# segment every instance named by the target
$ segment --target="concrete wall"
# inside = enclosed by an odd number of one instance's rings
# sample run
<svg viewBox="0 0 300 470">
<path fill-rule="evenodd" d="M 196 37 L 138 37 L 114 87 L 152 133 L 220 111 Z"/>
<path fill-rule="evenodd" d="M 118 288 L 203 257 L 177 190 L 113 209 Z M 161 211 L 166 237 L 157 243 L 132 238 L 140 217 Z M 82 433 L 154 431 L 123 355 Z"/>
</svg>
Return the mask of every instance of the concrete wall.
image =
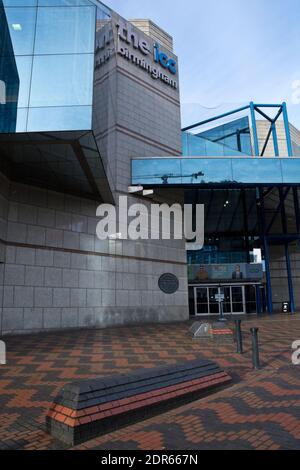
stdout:
<svg viewBox="0 0 300 470">
<path fill-rule="evenodd" d="M 149 19 L 130 19 L 129 21 L 137 27 L 147 35 L 149 36 L 168 50 L 173 52 L 173 38 L 167 32 L 163 30 Z"/>
<path fill-rule="evenodd" d="M 93 124 L 94 131 L 117 204 L 119 196 L 128 194 L 128 187 L 131 183 L 131 159 L 137 157 L 145 157 L 169 155 L 177 156 L 181 155 L 181 128 L 179 88 L 175 89 L 159 80 L 155 80 L 146 72 L 117 54 L 118 40 L 115 24 L 122 20 L 118 15 L 114 15 L 110 26 L 113 30 L 114 41 L 107 46 L 110 51 L 110 59 L 95 72 L 95 85 L 94 94 L 95 104 Z M 137 319 L 136 314 L 136 298 L 139 294 L 140 286 L 127 300 L 127 295 L 123 296 L 125 306 L 122 321 L 126 322 L 132 315 L 138 320 L 143 321 L 145 315 L 149 321 L 156 321 L 162 317 L 167 321 L 188 319 L 187 273 L 185 243 L 181 241 L 163 241 L 158 242 L 142 240 L 138 242 L 126 241 L 117 241 L 119 254 L 129 253 L 135 256 L 144 257 L 138 272 L 142 276 L 152 276 L 152 288 L 143 284 L 143 306 Z M 176 272 L 180 279 L 180 291 L 174 295 L 164 296 L 157 286 L 159 275 L 167 272 Z M 145 38 L 152 49 L 155 41 L 131 25 L 140 38 Z M 146 203 L 150 207 L 151 201 L 132 196 L 131 204 Z M 135 260 L 128 259 L 128 274 L 135 267 Z M 169 203 L 178 201 L 178 195 L 174 196 L 174 201 L 170 200 L 170 193 L 165 195 Z M 151 263 L 153 258 L 161 259 L 160 265 Z M 135 48 L 134 53 L 142 59 L 143 55 Z M 154 201 L 161 200 L 161 195 L 155 194 Z M 145 57 L 149 63 L 152 59 L 152 55 Z M 178 60 L 170 50 L 168 55 Z M 98 34 L 104 34 L 102 29 Z"/>
<path fill-rule="evenodd" d="M 6 194 L 1 203 L 3 209 L 0 214 L 4 220 L 3 233 L 5 265 L 1 265 L 3 290 L 1 321 L 1 334 L 26 333 L 65 328 L 96 327 L 137 323 L 177 321 L 188 319 L 188 298 L 185 241 L 163 240 L 110 240 L 100 241 L 96 236 L 96 209 L 99 202 L 43 190 L 13 182 L 6 182 Z M 162 155 L 181 155 L 181 146 L 179 88 L 175 89 L 160 80 L 154 80 L 150 74 L 116 54 L 117 35 L 114 29 L 114 40 L 109 45 L 110 59 L 95 71 L 93 129 L 117 207 L 120 196 L 128 195 L 128 187 L 131 183 L 131 158 L 144 157 Z M 179 290 L 173 295 L 164 294 L 158 287 L 158 278 L 165 273 L 173 273 L 179 278 Z M 129 205 L 143 202 L 149 210 L 152 201 L 132 196 L 129 200 Z M 143 35 L 142 31 L 134 30 L 153 46 L 154 40 Z M 102 22 L 97 28 L 113 26 Z M 113 24 L 120 19 L 116 14 L 113 18 Z M 148 59 L 154 61 L 150 53 Z"/>
<path fill-rule="evenodd" d="M 284 123 L 282 120 L 278 120 L 276 124 L 277 137 L 278 139 L 279 155 L 282 157 L 287 157 L 288 153 L 286 141 L 286 137 Z M 259 145 L 260 151 L 262 151 L 265 140 L 269 131 L 270 125 L 269 121 L 263 120 L 257 120 L 257 129 L 259 141 Z M 300 131 L 290 124 L 290 130 L 292 142 L 294 156 L 300 156 Z M 272 136 L 271 136 L 265 152 L 264 156 L 269 157 L 274 157 L 274 149 L 273 140 Z M 253 142 L 253 135 L 252 140 Z"/>
<path fill-rule="evenodd" d="M 9 198 L 7 216 L 8 221 L 5 249 L 6 263 L 0 267 L 3 272 L 3 296 L 1 316 L 1 334 L 23 333 L 64 328 L 91 327 L 103 327 L 118 324 L 158 321 L 180 320 L 187 290 L 186 280 L 185 253 L 177 250 L 173 241 L 169 243 L 169 253 L 162 242 L 158 241 L 145 246 L 139 243 L 98 240 L 95 233 L 97 220 L 95 216 L 96 202 L 18 184 L 11 183 L 9 189 Z M 172 296 L 164 294 L 158 289 L 157 280 L 166 270 L 177 275 L 180 280 L 180 290 Z M 7 206 L 6 200 L 1 198 L 2 208 Z"/>
</svg>

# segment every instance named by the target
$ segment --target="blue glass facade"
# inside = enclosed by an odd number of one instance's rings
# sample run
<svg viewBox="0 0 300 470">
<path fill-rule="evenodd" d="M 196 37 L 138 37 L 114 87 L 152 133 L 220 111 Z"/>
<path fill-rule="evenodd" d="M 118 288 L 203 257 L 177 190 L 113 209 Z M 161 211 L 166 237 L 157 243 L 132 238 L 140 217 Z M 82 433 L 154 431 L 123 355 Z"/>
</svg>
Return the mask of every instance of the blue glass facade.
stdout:
<svg viewBox="0 0 300 470">
<path fill-rule="evenodd" d="M 218 185 L 222 186 L 243 185 L 260 185 L 299 184 L 300 164 L 300 158 L 244 158 L 159 158 L 132 160 L 132 184 L 137 185 L 148 185 L 152 186 L 185 184 L 186 185 Z"/>
<path fill-rule="evenodd" d="M 0 0 L 0 18 L 1 26 L 0 37 L 1 45 L 0 68 L 0 79 L 6 88 L 6 98 L 0 105 L 0 132 L 24 132 L 74 130 L 91 130 L 94 66 L 96 19 L 109 19 L 109 12 L 98 1 L 80 0 Z"/>
<path fill-rule="evenodd" d="M 232 151 L 237 151 L 247 155 L 252 155 L 252 151 L 249 120 L 247 116 L 236 120 L 213 128 L 204 132 L 199 133 L 198 136 L 206 139 L 212 142 L 217 143 L 223 145 Z M 235 153 L 231 153 L 231 155 L 235 155 Z"/>
<path fill-rule="evenodd" d="M 182 152 L 184 156 L 200 156 L 198 155 L 207 156 L 247 156 L 247 154 L 231 148 L 221 143 L 217 143 L 203 137 L 199 135 L 195 135 L 191 133 L 187 132 L 182 132 Z"/>
</svg>

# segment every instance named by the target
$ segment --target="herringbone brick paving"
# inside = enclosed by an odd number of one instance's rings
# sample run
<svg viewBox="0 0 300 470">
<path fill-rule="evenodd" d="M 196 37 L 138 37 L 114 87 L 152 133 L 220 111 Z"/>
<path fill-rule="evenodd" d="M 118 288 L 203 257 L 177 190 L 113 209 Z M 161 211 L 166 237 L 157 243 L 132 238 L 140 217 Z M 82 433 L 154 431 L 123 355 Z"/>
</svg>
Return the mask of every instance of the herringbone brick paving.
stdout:
<svg viewBox="0 0 300 470">
<path fill-rule="evenodd" d="M 211 396 L 174 410 L 80 445 L 77 449 L 293 449 L 300 448 L 300 366 L 291 366 L 291 343 L 300 338 L 300 317 L 277 315 L 273 317 L 253 318 L 243 322 L 245 354 L 241 356 L 235 353 L 235 346 L 232 340 L 194 340 L 188 334 L 189 323 L 166 325 L 153 325 L 97 330 L 74 331 L 5 338 L 8 354 L 6 366 L 0 366 L 0 449 L 58 449 L 64 447 L 45 433 L 45 415 L 53 398 L 66 382 L 126 372 L 140 368 L 151 367 L 199 358 L 210 358 L 232 375 L 234 382 L 232 386 Z M 252 371 L 249 328 L 258 325 L 261 350 L 262 369 L 258 372 Z"/>
</svg>

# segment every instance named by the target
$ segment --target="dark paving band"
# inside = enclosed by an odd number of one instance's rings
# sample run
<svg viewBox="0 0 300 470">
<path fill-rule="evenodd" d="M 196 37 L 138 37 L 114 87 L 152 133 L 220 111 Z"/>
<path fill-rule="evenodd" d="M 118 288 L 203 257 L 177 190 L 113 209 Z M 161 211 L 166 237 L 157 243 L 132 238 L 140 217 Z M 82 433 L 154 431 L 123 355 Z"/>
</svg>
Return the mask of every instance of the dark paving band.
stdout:
<svg viewBox="0 0 300 470">
<path fill-rule="evenodd" d="M 231 380 L 229 375 L 212 362 L 201 360 L 198 360 L 146 370 L 138 371 L 132 374 L 115 376 L 111 377 L 78 382 L 66 385 L 56 398 L 46 417 L 47 430 L 55 438 L 68 444 L 74 445 L 107 433 L 138 420 L 144 419 L 197 398 L 216 388 L 228 384 Z"/>
</svg>

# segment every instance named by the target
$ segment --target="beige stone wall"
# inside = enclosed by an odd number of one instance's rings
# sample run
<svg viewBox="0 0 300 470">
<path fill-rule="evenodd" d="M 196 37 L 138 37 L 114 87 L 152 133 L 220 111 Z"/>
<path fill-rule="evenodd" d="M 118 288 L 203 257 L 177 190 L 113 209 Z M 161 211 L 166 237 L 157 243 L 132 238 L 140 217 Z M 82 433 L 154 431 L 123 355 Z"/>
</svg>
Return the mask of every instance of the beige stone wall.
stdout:
<svg viewBox="0 0 300 470">
<path fill-rule="evenodd" d="M 185 260 L 185 252 L 177 249 L 175 242 L 169 242 L 167 251 L 164 243 L 159 241 L 147 244 L 115 241 L 101 241 L 97 239 L 95 232 L 97 221 L 95 216 L 96 202 L 31 187 L 11 182 L 9 193 L 7 234 L 5 244 L 5 265 L 0 265 L 3 270 L 1 296 L 3 293 L 1 319 L 1 334 L 25 333 L 64 328 L 97 327 L 154 321 L 174 321 L 182 319 L 182 312 L 187 288 Z M 171 296 L 164 294 L 158 289 L 157 282 L 159 276 L 166 271 L 177 275 L 180 282 L 179 292 Z"/>
<path fill-rule="evenodd" d="M 145 34 L 153 39 L 164 47 L 169 51 L 173 51 L 173 37 L 149 19 L 130 19 L 129 21 L 138 28 Z"/>
<path fill-rule="evenodd" d="M 290 129 L 292 142 L 293 148 L 293 155 L 297 157 L 300 157 L 300 131 L 295 127 L 291 124 L 290 125 Z"/>
<path fill-rule="evenodd" d="M 286 137 L 284 124 L 282 120 L 278 120 L 276 124 L 277 138 L 278 138 L 279 156 L 282 157 L 287 157 L 288 153 L 286 141 Z M 270 127 L 270 123 L 265 120 L 257 120 L 257 128 L 259 143 L 260 152 L 262 152 L 263 147 Z M 294 156 L 300 156 L 300 131 L 290 124 L 290 130 L 293 148 Z M 264 155 L 266 157 L 274 157 L 274 148 L 272 136 L 271 136 Z M 252 142 L 253 140 L 253 134 L 252 136 Z"/>
</svg>

